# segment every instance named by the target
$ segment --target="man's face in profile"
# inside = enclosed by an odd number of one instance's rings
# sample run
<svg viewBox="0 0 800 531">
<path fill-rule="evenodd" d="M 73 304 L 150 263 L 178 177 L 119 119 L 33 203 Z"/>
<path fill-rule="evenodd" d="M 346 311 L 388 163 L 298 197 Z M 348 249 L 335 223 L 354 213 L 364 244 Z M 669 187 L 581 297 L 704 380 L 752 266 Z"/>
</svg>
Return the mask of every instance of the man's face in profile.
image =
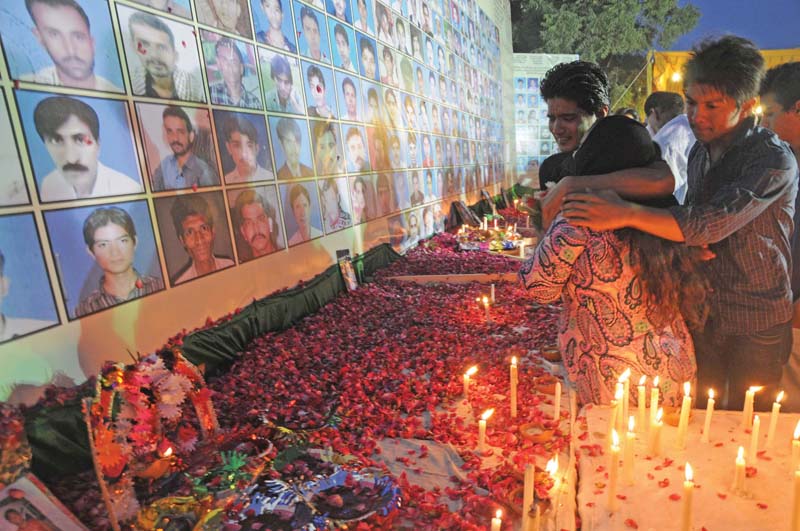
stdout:
<svg viewBox="0 0 800 531">
<path fill-rule="evenodd" d="M 89 127 L 76 116 L 72 114 L 55 132 L 53 136 L 45 139 L 45 146 L 55 165 L 61 172 L 65 179 L 78 189 L 80 185 L 88 185 L 95 182 L 98 169 L 99 143 L 94 137 Z"/>
<path fill-rule="evenodd" d="M 110 223 L 96 229 L 93 236 L 93 243 L 90 252 L 99 267 L 107 274 L 118 274 L 127 272 L 132 268 L 136 246 L 136 240 L 128 234 L 124 228 L 114 223 Z"/>
<path fill-rule="evenodd" d="M 363 140 L 360 134 L 356 134 L 349 137 L 347 141 L 348 152 L 350 156 L 350 160 L 353 168 L 357 171 L 364 167 L 366 163 L 365 150 Z"/>
<path fill-rule="evenodd" d="M 230 46 L 221 46 L 217 52 L 217 64 L 219 68 L 225 84 L 229 86 L 241 86 L 244 72 L 244 67 L 237 52 Z"/>
<path fill-rule="evenodd" d="M 185 121 L 182 118 L 174 116 L 167 116 L 164 120 L 164 140 L 169 145 L 175 156 L 183 156 L 191 150 L 194 137 L 194 133 L 189 131 Z"/>
<path fill-rule="evenodd" d="M 68 79 L 62 79 L 65 85 L 70 85 L 69 80 L 82 81 L 88 79 L 93 75 L 95 49 L 94 42 L 89 29 L 84 20 L 76 9 L 66 6 L 51 6 L 44 3 L 36 2 L 31 7 L 35 26 L 32 32 L 50 56 L 60 75 Z"/>
<path fill-rule="evenodd" d="M 221 28 L 231 32 L 236 32 L 236 27 L 241 11 L 239 0 L 207 0 L 216 16 Z"/>
<path fill-rule="evenodd" d="M 286 162 L 288 166 L 297 166 L 299 162 L 301 144 L 299 140 L 293 133 L 289 132 L 280 138 L 281 144 L 286 157 Z"/>
<path fill-rule="evenodd" d="M 238 173 L 242 176 L 249 176 L 253 175 L 257 168 L 257 155 L 259 150 L 259 146 L 256 139 L 252 139 L 238 131 L 233 131 L 230 136 L 226 141 L 226 149 L 234 162 Z"/>
<path fill-rule="evenodd" d="M 173 43 L 167 33 L 143 24 L 132 24 L 131 29 L 133 43 L 140 61 L 150 75 L 157 78 L 171 76 L 175 68 L 177 56 Z"/>
<path fill-rule="evenodd" d="M 305 38 L 309 49 L 309 53 L 313 58 L 320 59 L 321 55 L 320 49 L 321 39 L 320 31 L 318 23 L 314 18 L 307 16 L 302 18 L 302 25 Z"/>
<path fill-rule="evenodd" d="M 212 225 L 203 215 L 197 214 L 191 214 L 184 219 L 181 225 L 182 233 L 180 240 L 189 255 L 194 263 L 202 262 L 206 262 L 213 259 L 213 242 L 215 233 Z"/>
<path fill-rule="evenodd" d="M 241 223 L 239 228 L 240 233 L 251 249 L 253 256 L 261 256 L 270 250 L 271 241 L 270 237 L 271 233 L 271 229 L 268 217 L 260 201 L 256 201 L 245 205 L 240 210 Z"/>
<path fill-rule="evenodd" d="M 275 76 L 275 81 L 277 90 L 277 94 L 281 103 L 285 105 L 289 98 L 292 90 L 293 84 L 292 78 L 287 74 L 279 74 Z"/>
</svg>

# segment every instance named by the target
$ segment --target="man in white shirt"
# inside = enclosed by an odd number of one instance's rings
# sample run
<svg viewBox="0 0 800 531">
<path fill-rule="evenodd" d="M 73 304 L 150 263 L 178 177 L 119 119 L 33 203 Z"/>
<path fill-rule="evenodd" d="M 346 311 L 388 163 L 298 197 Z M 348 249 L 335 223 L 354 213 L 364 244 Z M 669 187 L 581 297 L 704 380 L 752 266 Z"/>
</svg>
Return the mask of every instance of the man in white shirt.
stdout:
<svg viewBox="0 0 800 531">
<path fill-rule="evenodd" d="M 178 196 L 172 206 L 170 211 L 173 223 L 179 240 L 183 246 L 190 259 L 172 278 L 171 282 L 173 286 L 187 281 L 234 265 L 233 261 L 226 257 L 219 257 L 214 254 L 214 242 L 215 236 L 214 219 L 208 202 L 200 195 L 193 194 Z"/>
<path fill-rule="evenodd" d="M 34 111 L 34 122 L 37 132 L 41 138 L 56 167 L 43 179 L 40 192 L 42 201 L 56 201 L 138 193 L 143 191 L 141 182 L 103 165 L 98 159 L 100 154 L 99 121 L 96 113 L 92 107 L 80 100 L 64 96 L 52 96 L 44 99 L 38 103 Z"/>
<path fill-rule="evenodd" d="M 680 94 L 671 92 L 659 91 L 651 94 L 647 99 L 644 106 L 648 126 L 654 134 L 653 139 L 661 148 L 663 160 L 668 164 L 673 175 L 675 183 L 674 196 L 679 203 L 683 205 L 687 189 L 687 165 L 689 153 L 696 140 L 684 111 L 684 101 Z"/>
<path fill-rule="evenodd" d="M 274 180 L 274 174 L 271 168 L 265 168 L 258 163 L 258 156 L 261 150 L 258 136 L 255 126 L 244 117 L 233 115 L 227 118 L 223 124 L 223 134 L 226 150 L 234 164 L 234 168 L 225 175 L 226 184 L 257 181 Z"/>
</svg>

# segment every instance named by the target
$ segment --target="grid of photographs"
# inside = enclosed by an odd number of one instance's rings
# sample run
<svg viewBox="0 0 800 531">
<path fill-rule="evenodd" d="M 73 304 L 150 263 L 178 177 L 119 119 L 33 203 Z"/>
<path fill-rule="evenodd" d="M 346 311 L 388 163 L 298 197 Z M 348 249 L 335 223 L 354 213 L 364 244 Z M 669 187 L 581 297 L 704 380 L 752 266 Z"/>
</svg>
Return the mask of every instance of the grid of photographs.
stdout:
<svg viewBox="0 0 800 531">
<path fill-rule="evenodd" d="M 514 81 L 514 105 L 516 148 L 517 157 L 516 170 L 518 174 L 528 173 L 538 168 L 542 161 L 558 151 L 557 147 L 548 128 L 547 109 L 547 104 L 542 100 L 539 89 L 540 77 L 527 77 L 515 76 Z"/>
<path fill-rule="evenodd" d="M 402 248 L 443 229 L 448 202 L 503 179 L 503 103 L 498 28 L 473 0 L 67 0 L 7 0 L 0 8 L 0 40 L 4 61 L 0 70 L 0 134 L 16 140 L 0 147 L 0 158 L 7 172 L 0 185 L 0 313 L 4 323 L 0 343 L 59 324 L 58 298 L 71 321 L 379 218 L 392 244 Z M 39 276 L 23 283 L 23 270 Z M 56 275 L 49 279 L 47 262 Z"/>
</svg>

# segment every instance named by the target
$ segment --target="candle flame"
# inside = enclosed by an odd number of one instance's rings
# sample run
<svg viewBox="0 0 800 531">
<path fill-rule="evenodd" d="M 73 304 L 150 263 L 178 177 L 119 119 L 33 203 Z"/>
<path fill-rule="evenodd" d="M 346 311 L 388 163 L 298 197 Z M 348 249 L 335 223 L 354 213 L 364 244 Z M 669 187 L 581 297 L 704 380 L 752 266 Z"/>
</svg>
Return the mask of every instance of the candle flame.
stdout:
<svg viewBox="0 0 800 531">
<path fill-rule="evenodd" d="M 709 397 L 709 399 L 714 399 L 715 394 L 713 389 L 710 388 L 708 393 Z"/>
<path fill-rule="evenodd" d="M 744 459 L 744 447 L 742 446 L 741 445 L 738 449 L 737 457 L 737 461 L 743 461 Z"/>
<path fill-rule="evenodd" d="M 502 510 L 500 509 L 499 508 L 496 512 L 496 519 L 500 520 L 502 517 Z"/>
<path fill-rule="evenodd" d="M 617 383 L 615 391 L 615 397 L 614 395 L 615 400 L 620 401 L 623 397 L 624 390 L 623 389 L 622 384 L 618 383 Z"/>
<path fill-rule="evenodd" d="M 642 375 L 639 381 L 638 385 L 640 386 L 644 386 L 646 382 L 646 375 Z"/>
<path fill-rule="evenodd" d="M 634 432 L 635 430 L 635 418 L 633 415 L 629 416 L 628 427 L 628 431 L 630 432 Z"/>
<path fill-rule="evenodd" d="M 779 403 L 780 403 L 784 397 L 784 391 L 782 391 L 777 395 L 776 402 Z"/>
<path fill-rule="evenodd" d="M 685 466 L 685 477 L 686 481 L 690 481 L 690 483 L 693 479 L 693 471 L 691 465 L 687 462 Z"/>
<path fill-rule="evenodd" d="M 653 380 L 653 387 L 658 387 L 659 383 L 659 376 L 656 376 Z"/>
<path fill-rule="evenodd" d="M 627 368 L 622 374 L 619 378 L 619 382 L 623 382 L 627 381 L 631 374 L 631 372 L 630 368 Z"/>
<path fill-rule="evenodd" d="M 486 306 L 488 306 L 489 300 L 489 299 L 487 296 L 483 296 L 482 299 L 482 303 Z"/>
<path fill-rule="evenodd" d="M 763 389 L 763 386 L 751 386 L 748 390 L 753 393 L 757 392 Z"/>
<path fill-rule="evenodd" d="M 163 453 L 163 457 L 169 457 L 173 454 L 173 450 L 171 446 L 169 446 Z"/>
<path fill-rule="evenodd" d="M 683 387 L 684 389 L 684 395 L 688 397 L 689 395 L 690 397 L 691 387 L 690 382 L 686 381 L 688 382 L 685 382 Z"/>
<path fill-rule="evenodd" d="M 493 408 L 486 411 L 481 415 L 481 419 L 484 420 L 488 420 L 492 415 L 494 411 L 494 409 Z"/>
<path fill-rule="evenodd" d="M 619 446 L 620 440 L 618 435 L 616 429 L 612 429 L 612 446 Z"/>
<path fill-rule="evenodd" d="M 794 433 L 793 438 L 796 440 L 800 439 L 800 420 L 798 420 L 798 422 L 794 431 Z"/>
<path fill-rule="evenodd" d="M 515 355 L 511 360 L 511 364 L 512 366 L 516 366 L 517 364 L 517 359 Z"/>
<path fill-rule="evenodd" d="M 545 470 L 551 477 L 554 477 L 558 471 L 559 467 L 558 462 L 558 456 L 556 455 L 548 461 L 546 465 Z"/>
<path fill-rule="evenodd" d="M 473 366 L 466 371 L 465 374 L 466 376 L 470 377 L 474 375 L 478 370 L 477 364 L 476 366 Z"/>
<path fill-rule="evenodd" d="M 660 423 L 663 417 L 663 408 L 660 407 L 657 412 L 655 421 Z"/>
</svg>

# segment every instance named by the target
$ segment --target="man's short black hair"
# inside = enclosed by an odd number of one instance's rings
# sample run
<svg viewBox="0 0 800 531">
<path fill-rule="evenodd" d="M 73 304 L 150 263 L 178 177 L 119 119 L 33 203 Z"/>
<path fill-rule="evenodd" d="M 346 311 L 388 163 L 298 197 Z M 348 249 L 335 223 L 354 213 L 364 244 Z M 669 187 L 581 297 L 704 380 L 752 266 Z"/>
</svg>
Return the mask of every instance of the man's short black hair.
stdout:
<svg viewBox="0 0 800 531">
<path fill-rule="evenodd" d="M 334 36 L 338 35 L 342 35 L 343 38 L 347 41 L 349 46 L 349 39 L 347 33 L 345 29 L 342 25 L 341 23 L 337 23 L 334 27 Z"/>
<path fill-rule="evenodd" d="M 319 83 L 323 88 L 327 88 L 326 85 L 325 79 L 321 70 L 318 66 L 312 64 L 308 67 L 307 72 L 307 78 L 310 84 L 311 77 L 316 77 Z"/>
<path fill-rule="evenodd" d="M 316 15 L 312 9 L 307 6 L 303 6 L 300 11 L 300 20 L 302 24 L 303 19 L 308 18 L 312 19 L 315 23 L 319 30 L 319 23 L 317 19 Z"/>
<path fill-rule="evenodd" d="M 25 6 L 35 24 L 36 21 L 33 15 L 33 6 L 36 4 L 41 4 L 50 7 L 64 7 L 71 8 L 77 11 L 86 24 L 88 30 L 91 30 L 90 21 L 84 9 L 74 0 L 25 0 Z"/>
<path fill-rule="evenodd" d="M 645 115 L 649 116 L 652 110 L 657 109 L 659 113 L 674 117 L 684 112 L 684 102 L 683 98 L 679 93 L 664 91 L 656 91 L 649 95 L 644 104 L 644 109 Z"/>
<path fill-rule="evenodd" d="M 767 71 L 761 84 L 760 93 L 762 97 L 767 94 L 772 94 L 774 99 L 785 110 L 792 108 L 800 99 L 800 61 L 796 62 L 785 63 L 772 68 Z"/>
<path fill-rule="evenodd" d="M 124 229 L 127 235 L 136 240 L 136 231 L 134 223 L 128 212 L 118 207 L 102 207 L 94 210 L 85 220 L 83 226 L 83 237 L 86 245 L 91 251 L 95 242 L 94 237 L 96 230 L 107 225 L 112 223 Z"/>
<path fill-rule="evenodd" d="M 693 48 L 692 56 L 684 67 L 684 91 L 691 84 L 707 85 L 734 99 L 739 105 L 757 96 L 764 73 L 764 60 L 757 47 L 752 41 L 738 36 L 729 35 L 716 39 L 705 39 Z"/>
<path fill-rule="evenodd" d="M 610 102 L 609 93 L 609 82 L 607 76 L 600 66 L 594 63 L 585 61 L 575 61 L 556 65 L 547 72 L 540 83 L 540 94 L 545 101 L 556 98 L 561 98 L 575 102 L 579 108 L 592 115 L 599 113 L 604 107 L 608 107 Z"/>
<path fill-rule="evenodd" d="M 350 85 L 354 92 L 357 92 L 356 89 L 355 85 L 353 81 L 350 77 L 345 77 L 342 82 L 342 90 L 344 93 L 344 88 L 346 85 Z"/>
<path fill-rule="evenodd" d="M 214 221 L 209 204 L 203 197 L 193 194 L 188 195 L 179 195 L 171 206 L 170 212 L 176 233 L 179 238 L 183 238 L 183 228 L 182 224 L 185 219 L 192 215 L 196 215 L 204 217 L 206 224 L 213 229 Z"/>
<path fill-rule="evenodd" d="M 243 54 L 239 49 L 234 40 L 224 37 L 215 42 L 215 52 L 217 57 L 219 57 L 219 52 L 221 48 L 227 48 L 233 50 L 241 63 L 244 67 L 245 62 Z"/>
<path fill-rule="evenodd" d="M 166 120 L 167 117 L 173 117 L 181 119 L 185 123 L 188 134 L 193 132 L 193 126 L 190 119 L 188 115 L 181 107 L 175 106 L 170 105 L 165 107 L 162 113 L 162 120 Z"/>
<path fill-rule="evenodd" d="M 166 33 L 169 37 L 169 42 L 174 52 L 175 48 L 175 44 L 174 35 L 171 29 L 161 18 L 151 14 L 137 11 L 130 18 L 128 23 L 132 38 L 133 36 L 133 26 L 137 24 L 147 26 L 161 32 Z"/>
<path fill-rule="evenodd" d="M 43 141 L 56 136 L 59 128 L 73 115 L 88 127 L 96 141 L 100 141 L 98 116 L 92 107 L 80 100 L 65 96 L 52 96 L 41 100 L 35 108 L 33 117 L 36 130 Z"/>
<path fill-rule="evenodd" d="M 310 194 L 307 189 L 303 185 L 298 183 L 293 186 L 290 190 L 289 195 L 289 206 L 292 207 L 299 196 L 303 195 L 308 203 L 311 204 Z"/>
<path fill-rule="evenodd" d="M 374 48 L 372 44 L 366 37 L 361 37 L 359 44 L 361 54 L 366 49 L 368 49 L 372 54 L 374 58 L 376 56 Z"/>
<path fill-rule="evenodd" d="M 283 56 L 279 54 L 274 55 L 270 61 L 270 77 L 274 80 L 276 80 L 277 76 L 287 76 L 290 83 L 293 83 L 293 78 L 290 66 L 288 60 Z"/>
<path fill-rule="evenodd" d="M 241 116 L 236 115 L 232 115 L 227 117 L 223 124 L 223 136 L 226 142 L 230 141 L 233 133 L 236 132 L 248 137 L 251 141 L 257 144 L 259 143 L 258 135 L 255 126 L 247 119 Z"/>
<path fill-rule="evenodd" d="M 286 118 L 280 118 L 276 126 L 276 131 L 281 143 L 288 134 L 292 134 L 298 141 L 302 140 L 300 128 L 294 120 Z"/>
</svg>

